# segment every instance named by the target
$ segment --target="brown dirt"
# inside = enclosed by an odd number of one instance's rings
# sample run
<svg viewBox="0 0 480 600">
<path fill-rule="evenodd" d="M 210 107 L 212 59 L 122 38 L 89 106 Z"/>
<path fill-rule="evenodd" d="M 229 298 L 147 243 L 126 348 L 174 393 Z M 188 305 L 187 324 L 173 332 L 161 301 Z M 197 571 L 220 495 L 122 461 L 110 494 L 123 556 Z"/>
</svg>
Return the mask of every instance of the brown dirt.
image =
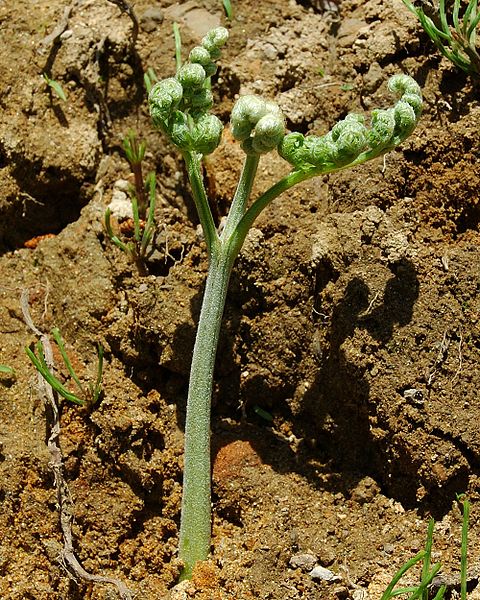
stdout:
<svg viewBox="0 0 480 600">
<path fill-rule="evenodd" d="M 73 508 L 76 556 L 90 573 L 120 577 L 141 599 L 378 599 L 397 568 L 423 547 L 429 514 L 437 519 L 434 559 L 442 561 L 445 577 L 458 578 L 460 514 L 454 495 L 467 491 L 472 501 L 470 564 L 478 563 L 480 478 L 479 390 L 480 236 L 480 109 L 477 85 L 438 55 L 400 0 L 347 0 L 335 2 L 281 0 L 233 1 L 235 16 L 216 85 L 217 114 L 226 121 L 237 93 L 257 92 L 279 101 L 292 129 L 323 133 L 350 110 L 367 111 L 390 103 L 385 84 L 390 75 L 404 70 L 416 78 L 425 92 L 425 111 L 416 133 L 398 150 L 368 165 L 306 183 L 273 203 L 257 221 L 233 272 L 217 366 L 213 416 L 214 512 L 212 559 L 198 568 L 192 581 L 173 590 L 179 570 L 176 554 L 181 486 L 183 423 L 190 356 L 206 267 L 206 255 L 179 155 L 149 125 L 142 72 L 152 65 L 161 76 L 174 72 L 172 22 L 178 19 L 187 49 L 210 27 L 225 21 L 220 0 L 133 2 L 141 23 L 137 44 L 132 44 L 132 22 L 113 1 L 89 0 L 74 3 L 61 44 L 42 43 L 62 19 L 67 1 L 0 2 L 2 52 L 0 59 L 0 289 L 1 363 L 15 367 L 15 377 L 0 376 L 0 597 L 5 600 L 102 599 L 118 597 L 113 587 L 72 581 L 58 562 L 62 541 L 46 439 L 46 413 L 36 393 L 34 371 L 23 350 L 36 339 L 26 326 L 20 308 L 20 293 L 28 288 L 33 321 L 45 332 L 58 325 L 80 376 L 94 377 L 96 342 L 107 349 L 103 399 L 93 408 L 62 404 L 61 439 Z M 140 277 L 119 250 L 106 239 L 101 219 L 118 180 L 131 177 L 120 142 L 132 127 L 148 142 L 146 168 L 156 170 L 159 186 L 158 235 L 148 277 Z M 226 133 L 224 143 L 207 163 L 219 218 L 225 214 L 238 172 L 242 153 Z M 308 553 L 341 578 L 334 582 L 318 582 L 289 562 L 298 553 Z M 286 165 L 274 155 L 263 158 L 254 193 L 274 182 Z M 64 103 L 51 93 L 40 75 L 47 70 L 69 96 Z M 162 10 L 163 21 L 143 18 L 152 5 Z M 273 415 L 271 422 L 256 414 L 257 406 Z"/>
</svg>

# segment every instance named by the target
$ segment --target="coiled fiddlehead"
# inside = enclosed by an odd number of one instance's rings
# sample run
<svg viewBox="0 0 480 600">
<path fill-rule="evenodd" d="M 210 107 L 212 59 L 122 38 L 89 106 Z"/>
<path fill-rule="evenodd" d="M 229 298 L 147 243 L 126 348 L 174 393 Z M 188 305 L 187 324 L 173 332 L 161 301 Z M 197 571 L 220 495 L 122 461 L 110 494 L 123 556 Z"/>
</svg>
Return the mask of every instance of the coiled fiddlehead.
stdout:
<svg viewBox="0 0 480 600">
<path fill-rule="evenodd" d="M 292 133 L 285 136 L 278 146 L 279 154 L 297 170 L 316 170 L 326 172 L 368 160 L 392 149 L 410 135 L 418 122 L 422 108 L 422 97 L 420 87 L 409 75 L 400 74 L 392 77 L 387 84 L 390 90 L 401 97 L 391 109 L 377 109 L 372 112 L 370 128 L 366 126 L 364 117 L 357 114 L 350 114 L 337 124 L 325 136 L 305 136 L 299 133 Z"/>
<path fill-rule="evenodd" d="M 163 131 L 180 150 L 208 154 L 214 151 L 220 142 L 223 126 L 218 118 L 208 112 L 213 104 L 213 97 L 210 88 L 209 79 L 216 72 L 217 67 L 214 61 L 219 58 L 221 49 L 228 39 L 228 32 L 223 26 L 212 30 L 202 39 L 201 44 L 191 50 L 188 61 L 179 68 L 176 75 L 156 83 L 151 90 L 149 96 L 150 111 L 154 125 Z"/>
</svg>

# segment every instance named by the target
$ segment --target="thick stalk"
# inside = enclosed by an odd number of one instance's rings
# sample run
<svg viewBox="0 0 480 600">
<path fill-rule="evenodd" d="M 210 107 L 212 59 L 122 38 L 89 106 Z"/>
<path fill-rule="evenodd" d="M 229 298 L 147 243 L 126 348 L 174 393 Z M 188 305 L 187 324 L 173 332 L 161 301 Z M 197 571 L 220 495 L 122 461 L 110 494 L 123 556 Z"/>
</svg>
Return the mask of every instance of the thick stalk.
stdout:
<svg viewBox="0 0 480 600">
<path fill-rule="evenodd" d="M 249 199 L 259 162 L 260 154 L 247 154 L 244 163 L 238 185 L 229 211 L 225 226 L 221 236 L 222 240 L 228 239 L 236 228 L 245 213 L 247 204 Z"/>
<path fill-rule="evenodd" d="M 188 579 L 196 562 L 207 558 L 210 546 L 211 524 L 211 512 L 210 425 L 210 414 L 213 377 L 216 353 L 230 274 L 235 257 L 230 254 L 226 244 L 211 253 L 210 261 L 191 365 L 185 429 L 185 453 L 179 555 L 184 564 L 181 579 Z"/>
<path fill-rule="evenodd" d="M 239 253 L 245 239 L 254 222 L 261 212 L 276 198 L 281 194 L 300 182 L 313 177 L 310 171 L 293 171 L 271 187 L 258 198 L 255 201 L 238 222 L 233 232 L 229 241 L 231 247 L 231 251 L 235 256 Z"/>
</svg>

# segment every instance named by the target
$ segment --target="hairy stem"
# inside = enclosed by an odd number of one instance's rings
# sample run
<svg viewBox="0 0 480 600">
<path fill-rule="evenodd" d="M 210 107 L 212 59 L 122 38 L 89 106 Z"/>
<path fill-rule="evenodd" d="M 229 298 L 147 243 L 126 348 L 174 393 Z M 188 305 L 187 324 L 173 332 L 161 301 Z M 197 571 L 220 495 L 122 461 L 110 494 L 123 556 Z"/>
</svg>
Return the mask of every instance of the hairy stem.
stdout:
<svg viewBox="0 0 480 600">
<path fill-rule="evenodd" d="M 194 348 L 191 366 L 185 429 L 185 457 L 179 551 L 179 557 L 184 563 L 181 579 L 190 578 L 195 563 L 200 560 L 206 560 L 210 546 L 211 523 L 210 490 L 211 483 L 210 460 L 210 416 L 213 375 L 216 353 L 230 274 L 235 257 L 230 254 L 226 245 L 222 245 L 219 250 L 212 251 Z"/>
<path fill-rule="evenodd" d="M 221 237 L 222 240 L 229 238 L 235 229 L 245 213 L 248 200 L 250 196 L 253 184 L 257 170 L 260 157 L 260 154 L 247 154 L 244 163 L 241 175 L 238 184 L 228 215 L 225 227 Z"/>
<path fill-rule="evenodd" d="M 285 191 L 286 191 L 298 183 L 314 176 L 307 171 L 293 171 L 272 186 L 256 200 L 239 221 L 231 237 L 230 243 L 232 247 L 232 254 L 237 255 L 241 248 L 248 232 L 259 215 L 272 201 Z"/>
<path fill-rule="evenodd" d="M 215 225 L 206 194 L 201 172 L 201 155 L 194 152 L 185 151 L 183 154 L 187 170 L 188 176 L 192 189 L 192 193 L 196 207 L 202 227 L 210 258 L 214 252 L 218 242 L 218 235 L 216 231 Z"/>
</svg>

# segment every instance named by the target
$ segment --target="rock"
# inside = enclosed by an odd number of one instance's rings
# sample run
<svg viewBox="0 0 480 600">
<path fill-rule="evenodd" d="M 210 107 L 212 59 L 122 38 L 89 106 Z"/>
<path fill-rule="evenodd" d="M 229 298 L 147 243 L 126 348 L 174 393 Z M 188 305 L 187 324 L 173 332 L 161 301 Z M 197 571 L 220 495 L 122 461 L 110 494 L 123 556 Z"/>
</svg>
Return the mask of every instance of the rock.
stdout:
<svg viewBox="0 0 480 600">
<path fill-rule="evenodd" d="M 192 588 L 192 585 L 190 581 L 182 581 L 170 590 L 169 600 L 187 600 L 190 596 L 190 592 Z"/>
<path fill-rule="evenodd" d="M 367 476 L 360 480 L 357 484 L 351 495 L 351 499 L 361 505 L 372 502 L 375 498 L 380 492 L 380 488 L 376 481 Z"/>
<path fill-rule="evenodd" d="M 164 19 L 164 15 L 162 10 L 158 7 L 152 6 L 145 10 L 145 11 L 140 18 L 140 25 L 142 29 L 148 33 L 150 33 L 156 29 L 158 25 L 162 23 Z"/>
<path fill-rule="evenodd" d="M 115 181 L 114 186 L 115 189 L 125 192 L 129 192 L 130 185 L 128 181 L 124 179 L 120 179 Z"/>
<path fill-rule="evenodd" d="M 317 558 L 314 555 L 306 553 L 301 553 L 294 555 L 290 558 L 289 565 L 293 568 L 299 568 L 303 570 L 308 571 L 312 570 L 317 562 Z"/>
<path fill-rule="evenodd" d="M 368 71 L 365 75 L 363 79 L 364 88 L 368 94 L 373 94 L 380 86 L 383 80 L 383 71 L 381 67 L 378 62 L 373 62 L 370 66 Z"/>
<path fill-rule="evenodd" d="M 177 2 L 165 10 L 165 16 L 169 19 L 183 24 L 189 28 L 194 34 L 200 38 L 204 36 L 209 30 L 221 25 L 220 12 L 213 14 L 203 8 L 198 8 L 198 3 L 192 0 L 180 4 Z"/>
<path fill-rule="evenodd" d="M 358 588 L 353 591 L 352 598 L 352 600 L 368 600 L 368 594 L 366 590 L 362 588 Z"/>
<path fill-rule="evenodd" d="M 112 199 L 108 207 L 115 218 L 120 220 L 133 217 L 132 206 L 131 201 L 128 197 L 126 193 L 115 188 L 112 195 Z"/>
<path fill-rule="evenodd" d="M 330 582 L 337 582 L 342 580 L 341 576 L 337 575 L 328 569 L 320 566 L 316 566 L 316 567 L 312 569 L 309 573 L 310 577 L 314 579 L 318 579 Z"/>
</svg>

